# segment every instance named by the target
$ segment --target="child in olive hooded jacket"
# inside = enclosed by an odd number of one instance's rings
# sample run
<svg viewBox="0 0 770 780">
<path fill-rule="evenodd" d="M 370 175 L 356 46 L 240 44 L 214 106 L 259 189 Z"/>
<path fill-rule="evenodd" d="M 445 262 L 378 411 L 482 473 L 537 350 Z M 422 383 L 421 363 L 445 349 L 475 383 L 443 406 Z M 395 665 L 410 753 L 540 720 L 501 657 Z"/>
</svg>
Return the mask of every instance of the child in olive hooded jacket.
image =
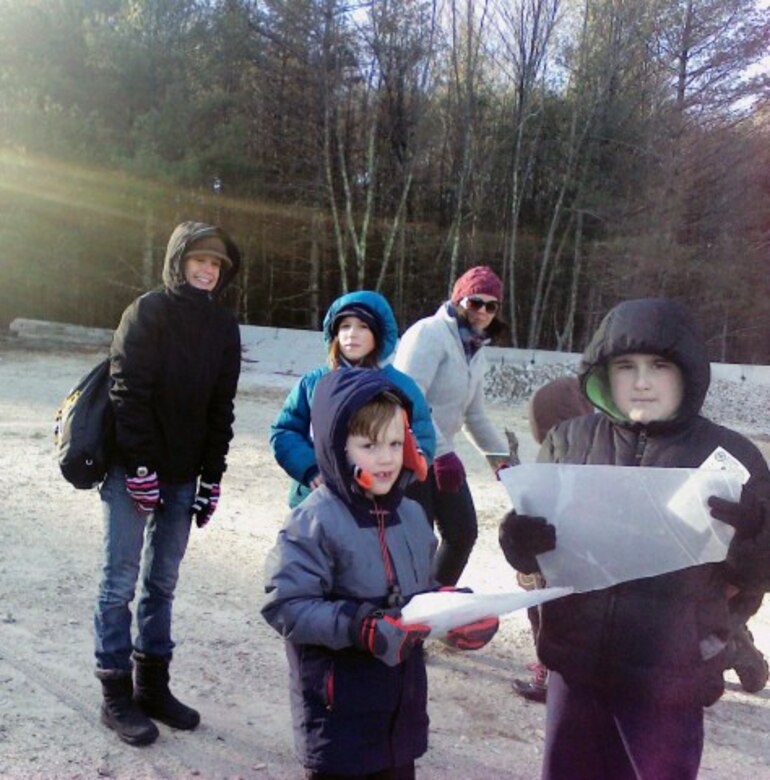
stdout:
<svg viewBox="0 0 770 780">
<path fill-rule="evenodd" d="M 560 423 L 548 433 L 537 458 L 540 462 L 697 469 L 719 446 L 739 460 L 751 474 L 738 503 L 709 497 L 710 514 L 736 528 L 725 562 L 699 565 L 571 596 L 543 605 L 537 653 L 550 672 L 548 692 L 543 777 L 549 780 L 616 780 L 622 778 L 685 780 L 696 778 L 703 746 L 703 707 L 714 703 L 724 691 L 722 673 L 730 629 L 728 595 L 734 587 L 758 591 L 770 589 L 770 471 L 759 450 L 746 438 L 699 415 L 709 385 L 710 368 L 705 344 L 688 312 L 679 303 L 664 299 L 645 299 L 622 302 L 606 315 L 584 354 L 580 374 L 583 393 L 600 412 Z M 546 519 L 511 512 L 501 524 L 500 541 L 508 561 L 521 572 L 538 571 L 537 555 L 558 546 L 555 529 Z"/>
</svg>

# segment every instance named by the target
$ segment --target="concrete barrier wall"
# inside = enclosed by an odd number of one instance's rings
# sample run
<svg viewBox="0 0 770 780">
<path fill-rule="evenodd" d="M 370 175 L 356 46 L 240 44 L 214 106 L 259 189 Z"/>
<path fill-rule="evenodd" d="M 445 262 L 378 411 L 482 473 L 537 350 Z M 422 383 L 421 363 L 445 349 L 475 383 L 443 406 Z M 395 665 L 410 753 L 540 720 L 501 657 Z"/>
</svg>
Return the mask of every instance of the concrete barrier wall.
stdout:
<svg viewBox="0 0 770 780">
<path fill-rule="evenodd" d="M 241 331 L 244 353 L 244 367 L 250 371 L 287 376 L 298 376 L 326 362 L 326 351 L 321 332 L 314 331 L 243 325 Z M 81 326 L 18 318 L 11 323 L 9 330 L 20 339 L 98 346 L 108 346 L 113 332 L 108 329 L 86 328 Z M 581 356 L 576 353 L 489 347 L 486 352 L 491 363 L 533 367 L 551 364 L 563 364 L 577 367 Z M 717 379 L 770 385 L 770 366 L 712 363 L 712 376 Z"/>
<path fill-rule="evenodd" d="M 92 328 L 64 323 L 18 318 L 10 322 L 9 329 L 10 333 L 20 339 L 31 342 L 50 342 L 86 346 L 107 346 L 111 343 L 113 331 L 109 329 Z"/>
</svg>

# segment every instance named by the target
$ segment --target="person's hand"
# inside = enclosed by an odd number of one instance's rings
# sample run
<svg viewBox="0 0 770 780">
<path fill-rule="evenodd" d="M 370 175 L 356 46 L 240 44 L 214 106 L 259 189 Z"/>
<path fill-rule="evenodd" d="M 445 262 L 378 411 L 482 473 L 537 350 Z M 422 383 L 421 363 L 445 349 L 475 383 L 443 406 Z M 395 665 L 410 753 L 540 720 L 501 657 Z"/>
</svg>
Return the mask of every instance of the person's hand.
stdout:
<svg viewBox="0 0 770 780">
<path fill-rule="evenodd" d="M 434 474 L 437 486 L 439 491 L 445 493 L 457 493 L 460 489 L 465 479 L 465 471 L 462 463 L 457 455 L 453 452 L 450 452 L 435 458 L 433 465 Z"/>
<path fill-rule="evenodd" d="M 498 464 L 494 469 L 495 475 L 497 480 L 500 481 L 501 477 L 501 472 L 508 468 L 512 468 L 512 464 L 508 462 L 504 461 Z"/>
<path fill-rule="evenodd" d="M 753 490 L 744 486 L 739 502 L 734 502 L 714 496 L 707 498 L 711 516 L 733 527 L 737 538 L 741 540 L 754 538 L 760 533 L 768 516 L 770 503 L 767 498 L 763 499 Z"/>
<path fill-rule="evenodd" d="M 151 513 L 158 509 L 161 503 L 158 474 L 154 470 L 150 471 L 147 467 L 139 466 L 133 474 L 126 474 L 125 481 L 126 490 L 138 510 L 143 513 Z"/>
<path fill-rule="evenodd" d="M 526 574 L 540 571 L 536 556 L 554 549 L 556 544 L 556 529 L 542 517 L 517 514 L 514 509 L 506 514 L 499 527 L 499 542 L 508 563 L 517 570 Z"/>
<path fill-rule="evenodd" d="M 217 482 L 207 482 L 200 480 L 197 493 L 191 508 L 191 514 L 195 518 L 196 524 L 199 528 L 204 527 L 210 520 L 216 510 L 221 494 L 220 484 Z"/>
<path fill-rule="evenodd" d="M 453 629 L 449 631 L 446 637 L 446 642 L 452 647 L 459 650 L 477 650 L 488 644 L 497 632 L 499 627 L 499 619 L 495 616 L 489 616 Z"/>
<path fill-rule="evenodd" d="M 414 648 L 422 642 L 431 632 L 430 626 L 423 624 L 403 625 L 398 608 L 388 610 L 377 610 L 359 615 L 354 619 L 351 630 L 354 645 L 368 652 L 389 666 L 396 666 L 407 658 Z"/>
<path fill-rule="evenodd" d="M 319 487 L 324 484 L 322 478 L 320 473 L 309 482 L 309 486 L 313 491 Z"/>
</svg>

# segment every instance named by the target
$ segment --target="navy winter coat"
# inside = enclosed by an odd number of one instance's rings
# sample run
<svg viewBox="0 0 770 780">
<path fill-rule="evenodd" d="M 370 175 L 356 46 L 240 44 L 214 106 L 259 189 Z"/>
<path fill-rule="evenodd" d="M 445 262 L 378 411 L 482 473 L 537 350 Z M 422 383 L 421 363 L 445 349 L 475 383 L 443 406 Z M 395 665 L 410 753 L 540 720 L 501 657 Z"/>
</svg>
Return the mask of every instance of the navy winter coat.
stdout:
<svg viewBox="0 0 770 780">
<path fill-rule="evenodd" d="M 319 772 L 346 775 L 368 774 L 409 764 L 426 751 L 428 730 L 427 683 L 422 647 L 415 648 L 405 661 L 393 668 L 353 644 L 355 617 L 363 603 L 384 608 L 393 583 L 389 583 L 379 537 L 383 534 L 400 592 L 407 598 L 435 587 L 430 568 L 437 542 L 419 504 L 403 497 L 403 484 L 396 484 L 388 495 L 370 501 L 356 485 L 344 451 L 348 422 L 353 412 L 387 388 L 403 396 L 384 371 L 353 368 L 329 373 L 317 385 L 313 406 L 316 451 L 324 484 L 292 511 L 266 561 L 266 601 L 261 614 L 285 638 L 291 678 L 291 705 L 297 752 L 304 767 Z"/>
</svg>

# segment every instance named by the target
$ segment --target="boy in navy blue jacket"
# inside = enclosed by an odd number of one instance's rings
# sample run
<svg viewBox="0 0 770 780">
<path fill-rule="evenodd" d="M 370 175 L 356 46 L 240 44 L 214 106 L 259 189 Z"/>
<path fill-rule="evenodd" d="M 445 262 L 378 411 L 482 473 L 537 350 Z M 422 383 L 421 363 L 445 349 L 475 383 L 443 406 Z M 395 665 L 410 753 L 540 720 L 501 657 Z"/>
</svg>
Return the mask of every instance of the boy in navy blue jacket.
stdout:
<svg viewBox="0 0 770 780">
<path fill-rule="evenodd" d="M 407 424 L 409 401 L 381 370 L 351 369 L 328 374 L 317 385 L 312 410 L 315 448 L 323 484 L 292 512 L 266 562 L 267 601 L 261 613 L 285 638 L 291 678 L 291 703 L 297 751 L 310 780 L 344 777 L 407 780 L 415 776 L 414 761 L 426 751 L 428 734 L 427 681 L 421 642 L 431 630 L 425 625 L 403 625 L 399 610 L 413 595 L 436 588 L 431 569 L 437 542 L 419 504 L 402 496 L 406 483 L 427 470 Z M 495 619 L 454 630 L 449 637 L 478 648 L 490 640 L 498 627 Z"/>
</svg>

